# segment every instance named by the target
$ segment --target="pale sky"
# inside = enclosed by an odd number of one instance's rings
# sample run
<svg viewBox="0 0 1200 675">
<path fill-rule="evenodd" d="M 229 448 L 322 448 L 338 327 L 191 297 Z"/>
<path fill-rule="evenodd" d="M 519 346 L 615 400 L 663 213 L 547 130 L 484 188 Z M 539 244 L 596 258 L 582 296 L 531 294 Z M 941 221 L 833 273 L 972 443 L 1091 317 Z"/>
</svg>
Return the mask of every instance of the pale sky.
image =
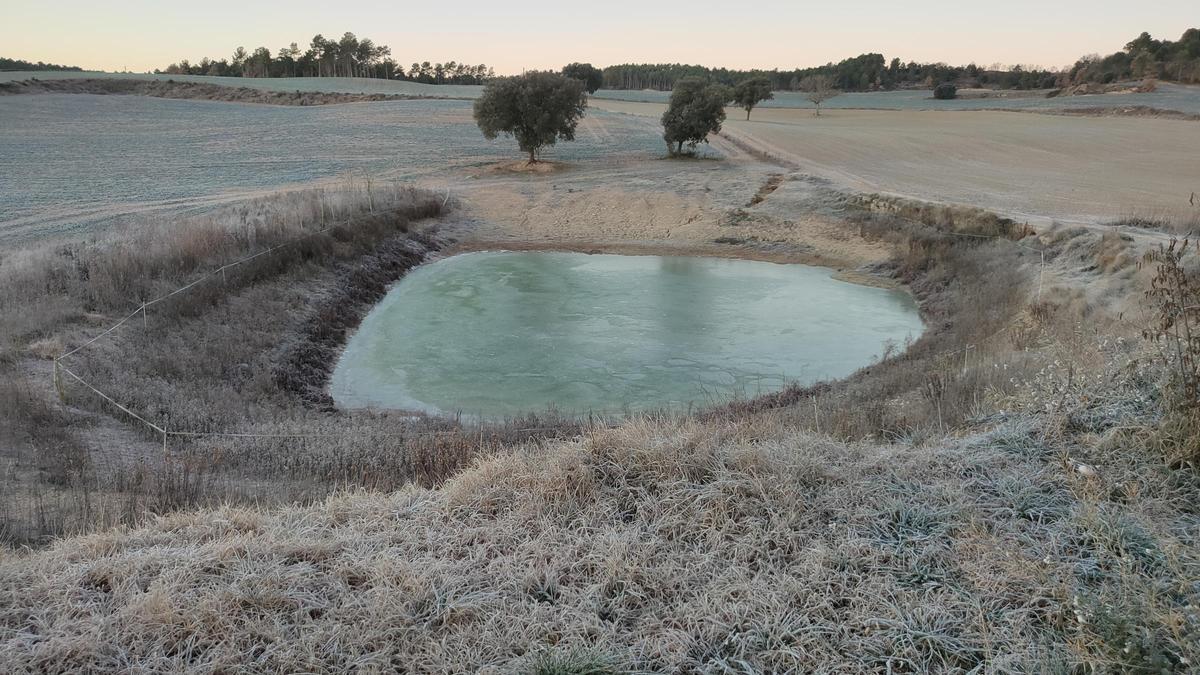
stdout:
<svg viewBox="0 0 1200 675">
<path fill-rule="evenodd" d="M 5 0 L 0 11 L 0 56 L 75 65 L 90 69 L 147 71 L 182 59 L 227 58 L 237 46 L 277 49 L 294 41 L 304 47 L 317 32 L 336 39 L 346 30 L 391 46 L 395 60 L 406 66 L 415 61 L 485 63 L 506 74 L 582 61 L 601 66 L 630 62 L 677 62 L 736 68 L 790 68 L 817 65 L 869 52 L 923 62 L 1031 64 L 1062 68 L 1087 53 L 1112 53 L 1144 30 L 1159 38 L 1177 39 L 1186 28 L 1200 23 L 1196 0 L 1156 0 L 1117 3 L 1104 0 L 1010 0 L 985 3 L 956 0 L 765 1 L 756 3 L 704 0 L 612 0 L 584 3 L 531 0 L 512 2 L 469 0 L 438 2 L 293 0 L 289 2 L 246 0 L 207 0 L 200 2 L 61 0 Z"/>
</svg>

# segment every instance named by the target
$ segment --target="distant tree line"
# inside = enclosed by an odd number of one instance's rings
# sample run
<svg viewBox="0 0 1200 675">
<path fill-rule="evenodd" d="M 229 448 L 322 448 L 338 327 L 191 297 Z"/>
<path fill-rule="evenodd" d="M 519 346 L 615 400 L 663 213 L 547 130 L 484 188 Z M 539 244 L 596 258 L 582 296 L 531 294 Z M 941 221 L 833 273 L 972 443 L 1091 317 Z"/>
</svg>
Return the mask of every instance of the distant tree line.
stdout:
<svg viewBox="0 0 1200 675">
<path fill-rule="evenodd" d="M 864 91 L 901 88 L 931 88 L 943 82 L 970 80 L 980 86 L 1017 89 L 1049 88 L 1054 86 L 1060 74 L 1054 71 L 1016 67 L 1006 70 L 981 68 L 975 65 L 956 67 L 940 63 L 926 64 L 914 62 L 906 63 L 897 58 L 888 62 L 882 54 L 872 53 L 821 66 L 788 70 L 736 70 L 679 64 L 626 64 L 608 67 L 603 70 L 604 89 L 646 89 L 671 90 L 677 81 L 687 77 L 699 77 L 712 82 L 734 87 L 746 80 L 766 79 L 774 90 L 798 90 L 806 79 L 819 76 L 829 78 L 836 89 L 843 91 Z"/>
<path fill-rule="evenodd" d="M 12 59 L 0 57 L 0 71 L 82 71 L 81 67 L 45 63 L 40 61 L 35 63 L 18 59 Z"/>
<path fill-rule="evenodd" d="M 239 46 L 230 58 L 216 60 L 206 57 L 195 63 L 183 60 L 155 73 L 246 77 L 357 77 L 408 80 L 431 84 L 480 84 L 494 75 L 493 69 L 483 64 L 474 65 L 450 61 L 445 63 L 415 62 L 407 70 L 393 58 L 390 47 L 376 44 L 369 38 L 360 38 L 348 31 L 338 40 L 328 39 L 320 34 L 313 37 L 305 50 L 294 42 L 280 49 L 274 54 L 264 46 L 249 52 Z"/>
<path fill-rule="evenodd" d="M 981 87 L 1003 89 L 1045 89 L 1087 83 L 1105 83 L 1151 77 L 1187 83 L 1200 83 L 1200 28 L 1186 30 L 1178 41 L 1156 40 L 1145 32 L 1115 54 L 1085 56 L 1067 71 L 1017 65 L 1012 67 L 907 62 L 895 57 L 888 62 L 882 54 L 870 53 L 816 67 L 787 70 L 736 70 L 681 64 L 623 64 L 597 69 L 588 64 L 571 64 L 562 70 L 565 75 L 585 82 L 586 89 L 641 89 L 672 90 L 679 80 L 694 77 L 733 88 L 749 80 L 768 82 L 771 90 L 805 90 L 804 83 L 815 77 L 827 78 L 833 90 L 860 91 L 903 88 L 934 88 L 946 82 L 961 87 Z M 295 42 L 273 53 L 264 46 L 249 52 L 239 46 L 230 59 L 202 59 L 196 63 L 183 60 L 157 72 L 176 74 L 270 77 L 342 76 L 408 80 L 432 84 L 480 84 L 495 76 L 493 69 L 481 64 L 419 62 L 406 69 L 393 59 L 390 48 L 347 32 L 338 41 L 315 35 L 304 50 Z M 0 59 L 0 69 L 79 70 L 75 68 Z"/>
<path fill-rule="evenodd" d="M 746 80 L 767 78 L 773 90 L 798 90 L 807 78 L 818 76 L 830 78 L 833 88 L 842 91 L 862 91 L 902 88 L 934 88 L 941 83 L 952 83 L 962 87 L 981 87 L 1003 89 L 1046 89 L 1090 82 L 1103 83 L 1148 77 L 1188 83 L 1200 83 L 1200 29 L 1188 29 L 1178 41 L 1156 40 L 1145 32 L 1122 50 L 1107 57 L 1085 56 L 1067 71 L 1017 65 L 1009 68 L 976 65 L 952 66 L 942 63 L 904 62 L 897 57 L 888 62 L 882 54 L 871 53 L 817 67 L 789 70 L 734 70 L 682 64 L 625 64 L 603 68 L 603 89 L 640 89 L 671 90 L 680 79 L 694 77 L 733 87 Z"/>
<path fill-rule="evenodd" d="M 1127 44 L 1123 50 L 1105 57 L 1097 55 L 1086 56 L 1078 61 L 1067 74 L 1068 84 L 1099 83 L 1104 84 L 1131 79 L 1156 78 L 1185 83 L 1200 83 L 1200 29 L 1192 28 L 1184 32 L 1178 41 L 1155 40 L 1146 32 Z"/>
</svg>

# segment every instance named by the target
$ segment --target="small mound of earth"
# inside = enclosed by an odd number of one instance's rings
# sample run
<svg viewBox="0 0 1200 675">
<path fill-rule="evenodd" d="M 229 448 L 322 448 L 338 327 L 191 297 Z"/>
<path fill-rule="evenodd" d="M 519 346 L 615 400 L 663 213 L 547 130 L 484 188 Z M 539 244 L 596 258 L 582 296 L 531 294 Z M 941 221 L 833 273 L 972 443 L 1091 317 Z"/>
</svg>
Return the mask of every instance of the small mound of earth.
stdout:
<svg viewBox="0 0 1200 675">
<path fill-rule="evenodd" d="M 479 173 L 484 175 L 491 174 L 516 173 L 549 174 L 567 170 L 570 166 L 564 163 L 541 160 L 532 163 L 527 160 L 517 160 L 490 165 L 482 169 Z"/>
</svg>

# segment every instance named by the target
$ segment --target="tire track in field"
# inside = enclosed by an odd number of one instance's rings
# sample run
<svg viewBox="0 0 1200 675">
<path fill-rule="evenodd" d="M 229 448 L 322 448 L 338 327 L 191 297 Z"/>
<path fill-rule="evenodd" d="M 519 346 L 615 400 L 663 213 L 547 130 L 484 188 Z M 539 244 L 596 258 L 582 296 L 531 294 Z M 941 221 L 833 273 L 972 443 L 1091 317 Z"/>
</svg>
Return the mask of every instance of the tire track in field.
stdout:
<svg viewBox="0 0 1200 675">
<path fill-rule="evenodd" d="M 601 145 L 611 145 L 613 141 L 612 135 L 608 132 L 603 123 L 599 121 L 593 116 L 585 116 L 583 119 L 583 126 L 589 134 L 593 141 Z"/>
</svg>

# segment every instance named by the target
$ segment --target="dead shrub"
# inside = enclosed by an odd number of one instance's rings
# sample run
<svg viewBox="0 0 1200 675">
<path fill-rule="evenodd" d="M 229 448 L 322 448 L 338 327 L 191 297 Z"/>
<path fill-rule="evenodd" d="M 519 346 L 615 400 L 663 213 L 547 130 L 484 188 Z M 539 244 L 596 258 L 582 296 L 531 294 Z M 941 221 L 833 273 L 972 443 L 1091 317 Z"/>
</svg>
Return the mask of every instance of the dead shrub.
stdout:
<svg viewBox="0 0 1200 675">
<path fill-rule="evenodd" d="M 1152 322 L 1142 333 L 1145 338 L 1159 346 L 1159 357 L 1169 372 L 1166 400 L 1169 418 L 1162 431 L 1168 454 L 1172 459 L 1195 465 L 1200 458 L 1200 280 L 1194 248 L 1188 240 L 1173 240 L 1167 245 L 1162 245 L 1146 254 L 1140 264 L 1154 268 L 1151 286 L 1145 293 L 1153 317 Z"/>
</svg>

